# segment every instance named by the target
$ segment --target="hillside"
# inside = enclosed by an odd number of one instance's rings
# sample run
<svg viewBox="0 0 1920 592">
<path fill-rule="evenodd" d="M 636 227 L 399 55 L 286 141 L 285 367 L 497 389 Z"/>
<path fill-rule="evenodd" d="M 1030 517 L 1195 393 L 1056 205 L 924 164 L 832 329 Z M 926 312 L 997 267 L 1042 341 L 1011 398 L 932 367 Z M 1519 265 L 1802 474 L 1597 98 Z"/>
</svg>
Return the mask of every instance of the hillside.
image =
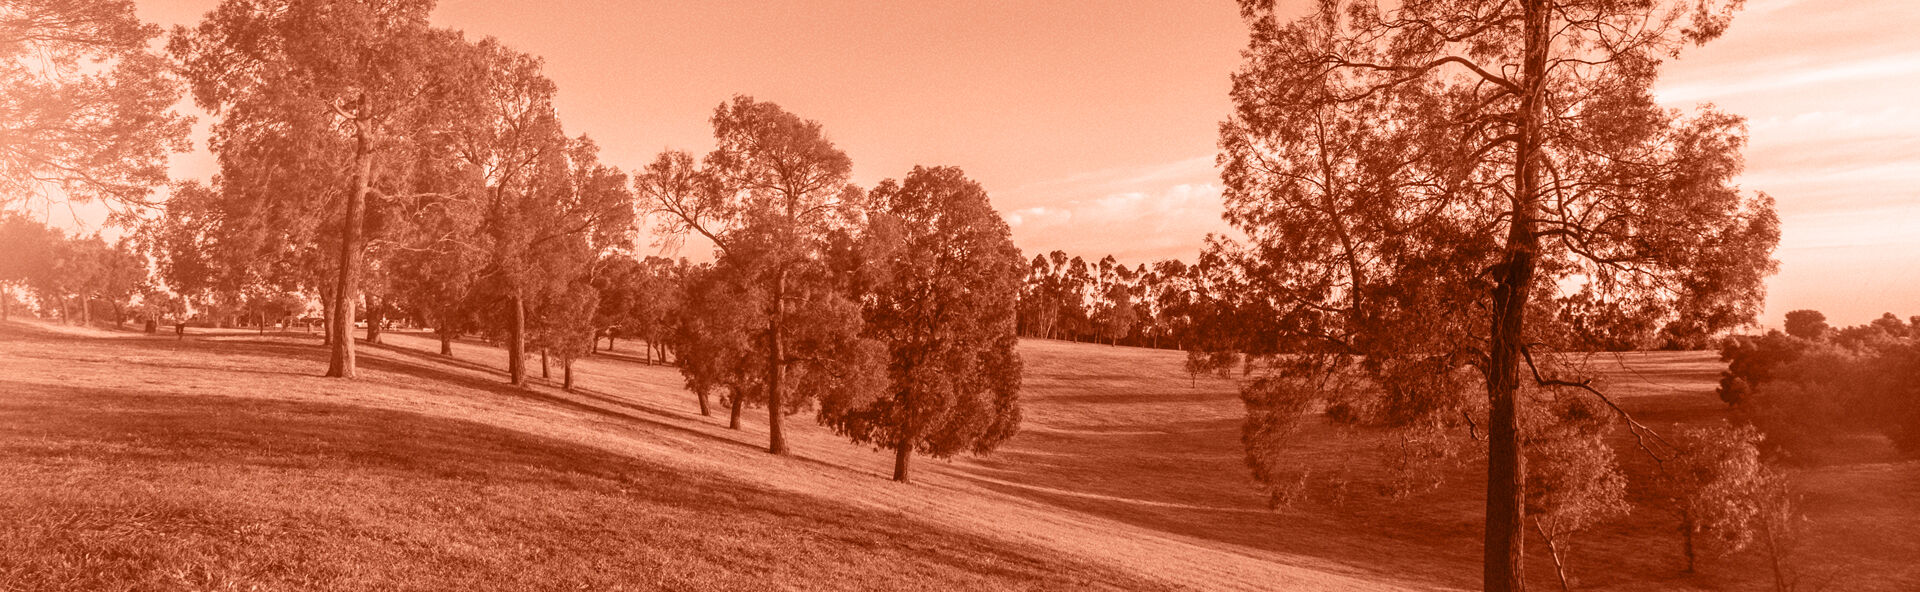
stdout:
<svg viewBox="0 0 1920 592">
<path fill-rule="evenodd" d="M 1045 341 L 1022 343 L 1027 364 L 1025 428 L 1001 453 L 982 459 L 921 462 L 914 485 L 891 483 L 889 454 L 854 446 L 805 420 L 790 422 L 793 458 L 765 455 L 763 411 L 732 432 L 722 416 L 701 417 L 674 369 L 607 355 L 577 365 L 578 392 L 504 386 L 500 351 L 478 343 L 456 343 L 456 360 L 442 359 L 428 338 L 397 334 L 364 351 L 362 381 L 320 379 L 325 354 L 311 336 L 235 333 L 174 339 L 15 322 L 0 326 L 0 472 L 0 589 L 679 589 L 918 590 L 1033 589 L 1356 590 L 1465 588 L 1478 583 L 1477 477 L 1463 468 L 1441 490 L 1391 504 L 1365 499 L 1332 508 L 1268 511 L 1240 463 L 1239 406 L 1231 381 L 1186 377 L 1179 353 Z M 1919 579 L 1920 466 L 1876 457 L 1811 473 L 1808 492 L 1822 558 L 1845 557 L 1862 577 L 1847 587 L 1890 589 Z M 1742 590 L 1762 582 L 1750 557 L 1707 561 L 1698 575 L 1681 578 L 1671 536 L 1650 511 L 1597 535 L 1576 561 L 1588 588 L 1688 587 Z M 1626 358 L 1614 382 L 1656 425 L 1711 416 L 1712 356 L 1664 354 Z M 1329 435 L 1300 450 L 1301 462 L 1338 465 L 1369 454 L 1368 435 Z"/>
</svg>

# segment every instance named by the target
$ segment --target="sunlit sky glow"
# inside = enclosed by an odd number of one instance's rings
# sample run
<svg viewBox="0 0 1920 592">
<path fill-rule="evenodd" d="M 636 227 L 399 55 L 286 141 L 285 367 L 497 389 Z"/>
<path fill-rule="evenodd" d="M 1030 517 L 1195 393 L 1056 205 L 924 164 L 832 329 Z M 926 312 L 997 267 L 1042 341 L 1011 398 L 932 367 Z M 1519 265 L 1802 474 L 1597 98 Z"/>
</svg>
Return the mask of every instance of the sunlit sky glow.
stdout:
<svg viewBox="0 0 1920 592">
<path fill-rule="evenodd" d="M 735 93 L 749 94 L 818 121 L 855 162 L 855 180 L 864 185 L 905 174 L 915 164 L 959 166 L 987 187 L 1028 255 L 1060 248 L 1093 259 L 1111 253 L 1128 262 L 1195 257 L 1205 233 L 1225 230 L 1214 161 L 1217 124 L 1228 113 L 1228 76 L 1237 65 L 1246 34 L 1232 1 L 993 1 L 950 3 L 763 0 L 688 2 L 442 0 L 434 21 L 477 37 L 490 35 L 548 60 L 548 74 L 560 85 L 560 112 L 571 133 L 589 133 L 602 145 L 604 160 L 631 170 L 667 147 L 703 152 L 712 146 L 707 119 L 715 106 Z M 1782 271 L 1770 280 L 1765 324 L 1775 326 L 1788 309 L 1819 308 L 1836 324 L 1858 324 L 1887 311 L 1920 315 L 1920 38 L 1903 25 L 1920 21 L 1920 1 L 1753 0 L 1725 37 L 1667 64 L 1657 96 L 1675 108 L 1710 102 L 1749 119 L 1751 138 L 1742 186 L 1775 196 L 1783 219 Z M 165 25 L 191 24 L 215 4 L 215 0 L 139 0 L 142 18 Z M 205 177 L 213 171 L 210 157 L 198 152 L 176 158 L 175 177 Z M 1303 0 L 1281 1 L 1300 11 Z"/>
</svg>

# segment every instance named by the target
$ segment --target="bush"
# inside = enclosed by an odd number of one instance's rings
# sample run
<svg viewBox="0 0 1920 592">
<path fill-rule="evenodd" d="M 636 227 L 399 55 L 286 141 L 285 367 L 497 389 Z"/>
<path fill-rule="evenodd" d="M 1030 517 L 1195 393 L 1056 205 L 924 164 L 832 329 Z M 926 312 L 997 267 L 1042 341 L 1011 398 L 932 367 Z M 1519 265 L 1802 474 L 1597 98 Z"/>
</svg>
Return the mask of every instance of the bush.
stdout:
<svg viewBox="0 0 1920 592">
<path fill-rule="evenodd" d="M 1730 363 L 1716 392 L 1722 400 L 1747 412 L 1748 420 L 1766 433 L 1770 453 L 1803 454 L 1846 433 L 1873 432 L 1883 434 L 1906 454 L 1920 454 L 1920 334 L 1890 314 L 1871 324 L 1834 330 L 1822 329 L 1832 339 L 1813 341 L 1775 331 L 1760 337 L 1734 337 L 1723 346 L 1722 358 Z"/>
</svg>

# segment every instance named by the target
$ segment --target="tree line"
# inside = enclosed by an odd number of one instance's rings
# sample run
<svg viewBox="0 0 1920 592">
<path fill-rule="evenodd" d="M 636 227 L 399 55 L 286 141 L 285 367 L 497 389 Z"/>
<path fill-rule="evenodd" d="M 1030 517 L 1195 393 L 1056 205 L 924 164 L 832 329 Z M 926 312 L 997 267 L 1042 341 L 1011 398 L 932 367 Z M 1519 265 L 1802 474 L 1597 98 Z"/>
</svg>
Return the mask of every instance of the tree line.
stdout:
<svg viewBox="0 0 1920 592">
<path fill-rule="evenodd" d="M 371 344 L 394 322 L 433 330 L 447 355 L 458 337 L 475 334 L 504 345 L 510 384 L 527 385 L 531 354 L 557 359 L 563 388 L 574 388 L 573 362 L 625 337 L 646 343 L 644 360 L 672 358 L 708 413 L 710 393 L 732 408 L 735 428 L 743 405 L 768 408 L 769 452 L 787 453 L 782 419 L 802 409 L 854 441 L 896 451 L 895 479 L 908 480 L 911 457 L 988 451 L 1017 430 L 1020 363 L 1014 347 L 1021 256 L 984 189 L 953 167 L 920 167 L 868 189 L 850 183 L 851 161 L 816 123 L 745 95 L 721 104 L 711 117 L 717 148 L 703 158 L 672 150 L 630 175 L 603 160 L 593 139 L 565 131 L 553 103 L 558 90 L 538 56 L 430 24 L 431 0 L 225 0 L 195 25 L 168 32 L 161 52 L 149 48 L 159 29 L 139 22 L 129 1 L 38 0 L 9 6 L 4 17 L 25 34 L 0 49 L 51 57 L 50 85 L 7 89 L 12 104 L 49 103 L 47 118 L 68 117 L 67 128 L 106 119 L 110 125 L 80 131 L 94 143 L 42 141 L 58 153 L 11 155 L 7 189 L 52 188 L 49 200 L 112 202 L 130 235 L 109 249 L 98 238 L 72 239 L 22 217 L 7 218 L 4 241 L 36 255 L 10 261 L 0 281 L 63 307 L 168 302 L 168 318 L 196 315 L 265 325 L 306 314 L 304 303 L 318 301 L 330 377 L 357 377 L 357 325 Z M 213 120 L 209 145 L 219 167 L 212 180 L 175 183 L 162 204 L 145 198 L 164 178 L 164 154 L 184 147 L 186 120 L 167 109 L 184 90 Z M 639 256 L 641 229 L 651 220 L 670 248 L 697 234 L 715 246 L 710 264 Z M 90 174 L 72 162 L 117 162 Z M 90 60 L 109 64 L 100 75 L 74 65 Z"/>
</svg>

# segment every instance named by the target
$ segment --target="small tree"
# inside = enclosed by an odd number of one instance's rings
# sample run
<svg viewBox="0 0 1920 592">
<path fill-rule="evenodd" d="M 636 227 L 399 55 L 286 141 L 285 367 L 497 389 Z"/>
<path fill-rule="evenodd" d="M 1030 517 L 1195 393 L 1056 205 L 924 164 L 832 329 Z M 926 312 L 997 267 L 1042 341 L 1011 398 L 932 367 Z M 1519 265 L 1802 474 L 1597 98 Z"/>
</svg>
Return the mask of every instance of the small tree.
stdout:
<svg viewBox="0 0 1920 592">
<path fill-rule="evenodd" d="M 884 181 L 869 194 L 876 207 L 860 267 L 872 284 L 865 301 L 866 334 L 886 345 L 887 386 L 883 389 L 843 389 L 821 399 L 820 417 L 825 424 L 858 443 L 870 443 L 895 450 L 894 481 L 909 481 L 912 455 L 917 452 L 943 459 L 962 452 L 985 454 L 1013 435 L 1019 424 L 1020 359 L 1016 351 L 1016 300 L 1024 265 L 1006 224 L 992 208 L 985 191 L 956 168 L 915 168 L 902 182 Z M 877 396 L 867 400 L 860 395 L 877 391 Z"/>
<path fill-rule="evenodd" d="M 1557 401 L 1552 416 L 1538 418 L 1527 440 L 1529 480 L 1527 507 L 1530 522 L 1545 543 L 1563 590 L 1571 590 L 1576 581 L 1571 572 L 1572 540 L 1574 535 L 1602 521 L 1624 515 L 1631 509 L 1626 497 L 1627 481 L 1618 468 L 1613 448 L 1606 440 L 1614 423 L 1609 412 L 1590 398 L 1568 397 Z"/>
<path fill-rule="evenodd" d="M 787 454 L 782 418 L 833 389 L 854 387 L 853 383 L 829 378 L 853 378 L 846 365 L 861 363 L 850 344 L 859 330 L 858 316 L 822 265 L 829 237 L 859 221 L 863 197 L 856 187 L 847 186 L 852 161 L 825 136 L 820 123 L 803 119 L 773 104 L 739 96 L 716 108 L 712 121 L 717 146 L 701 168 L 688 153 L 672 151 L 663 153 L 636 178 L 636 187 L 663 216 L 661 231 L 670 238 L 697 234 L 713 242 L 719 260 L 751 285 L 763 301 L 765 323 L 757 343 L 764 355 L 763 381 L 769 409 L 769 453 Z M 809 330 L 816 333 L 804 339 L 797 336 Z"/>
<path fill-rule="evenodd" d="M 1788 311 L 1785 318 L 1785 330 L 1787 334 L 1811 341 L 1816 341 L 1824 338 L 1831 329 L 1827 323 L 1824 314 L 1814 310 L 1803 310 Z"/>
<path fill-rule="evenodd" d="M 1670 436 L 1676 454 L 1662 464 L 1657 486 L 1668 507 L 1678 518 L 1685 572 L 1693 573 L 1705 542 L 1716 554 L 1737 551 L 1751 544 L 1758 528 L 1760 507 L 1756 498 L 1773 472 L 1761 460 L 1759 445 L 1762 439 L 1760 432 L 1751 427 L 1683 428 Z"/>
<path fill-rule="evenodd" d="M 685 305 L 672 337 L 679 354 L 679 368 L 688 389 L 696 393 L 701 415 L 710 415 L 709 396 L 717 391 L 730 408 L 729 429 L 739 429 L 741 413 L 748 400 L 764 405 L 764 375 L 756 361 L 761 353 L 755 348 L 754 339 L 765 322 L 752 289 L 742 284 L 722 265 L 709 265 L 690 270 L 683 285 Z"/>
<path fill-rule="evenodd" d="M 567 284 L 561 289 L 544 295 L 532 317 L 538 320 L 531 329 L 530 342 L 538 349 L 558 356 L 562 369 L 562 389 L 572 391 L 574 384 L 573 362 L 590 353 L 595 337 L 593 315 L 598 303 L 598 296 L 592 285 L 583 277 Z"/>
</svg>

